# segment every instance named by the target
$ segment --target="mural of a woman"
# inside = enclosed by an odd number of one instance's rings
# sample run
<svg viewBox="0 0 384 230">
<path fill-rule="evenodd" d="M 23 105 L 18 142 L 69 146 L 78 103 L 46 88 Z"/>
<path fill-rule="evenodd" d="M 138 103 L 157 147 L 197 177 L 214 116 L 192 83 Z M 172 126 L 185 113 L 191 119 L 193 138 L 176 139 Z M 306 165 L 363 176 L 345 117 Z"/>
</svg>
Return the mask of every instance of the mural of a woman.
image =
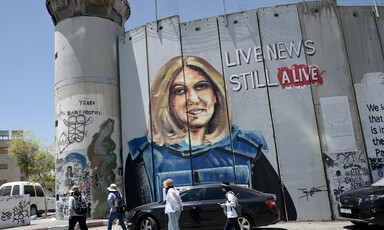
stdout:
<svg viewBox="0 0 384 230">
<path fill-rule="evenodd" d="M 225 87 L 223 76 L 205 60 L 199 57 L 192 56 L 178 57 L 171 58 L 160 70 L 152 83 L 150 108 L 151 114 L 146 135 L 129 141 L 128 145 L 130 153 L 126 162 L 125 175 L 128 206 L 133 207 L 143 203 L 162 200 L 163 196 L 161 182 L 168 178 L 173 178 L 175 186 L 187 186 L 201 184 L 221 183 L 223 181 L 245 185 L 252 188 L 261 188 L 267 192 L 276 191 L 281 194 L 279 178 L 275 171 L 263 154 L 269 151 L 261 131 L 242 131 L 236 125 L 232 124 L 232 117 L 231 108 Z M 253 165 L 262 165 L 257 169 Z M 254 175 L 258 180 L 253 179 Z"/>
</svg>

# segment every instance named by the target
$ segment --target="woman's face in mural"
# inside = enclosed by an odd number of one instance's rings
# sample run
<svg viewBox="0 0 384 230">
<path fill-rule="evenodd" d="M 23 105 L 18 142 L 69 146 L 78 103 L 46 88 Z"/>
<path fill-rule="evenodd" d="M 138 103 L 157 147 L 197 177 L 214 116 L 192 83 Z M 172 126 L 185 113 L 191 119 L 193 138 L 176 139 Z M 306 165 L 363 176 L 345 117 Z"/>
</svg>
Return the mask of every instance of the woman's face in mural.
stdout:
<svg viewBox="0 0 384 230">
<path fill-rule="evenodd" d="M 209 80 L 200 72 L 187 67 L 184 70 L 185 78 L 185 82 L 182 70 L 172 81 L 170 89 L 170 103 L 171 109 L 178 122 L 183 128 L 187 128 L 187 117 L 188 115 L 189 123 L 191 128 L 198 128 L 207 126 L 207 125 L 213 114 L 216 101 L 216 97 L 213 90 L 213 87 Z"/>
</svg>

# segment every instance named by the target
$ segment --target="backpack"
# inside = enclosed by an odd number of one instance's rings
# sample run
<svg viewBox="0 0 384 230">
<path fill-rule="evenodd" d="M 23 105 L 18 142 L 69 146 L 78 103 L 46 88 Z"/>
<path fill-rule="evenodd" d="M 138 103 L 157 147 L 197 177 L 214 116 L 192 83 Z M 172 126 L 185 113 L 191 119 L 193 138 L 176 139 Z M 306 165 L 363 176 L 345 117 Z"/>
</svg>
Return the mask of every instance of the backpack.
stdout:
<svg viewBox="0 0 384 230">
<path fill-rule="evenodd" d="M 120 195 L 119 193 L 115 193 L 116 199 L 118 199 L 118 205 L 116 206 L 116 210 L 121 213 L 125 213 L 126 211 L 126 206 L 124 200 Z"/>
<path fill-rule="evenodd" d="M 86 203 L 82 198 L 81 200 L 81 196 L 78 196 L 77 200 L 75 196 L 75 204 L 74 209 L 76 213 L 76 214 L 81 215 L 83 215 L 87 213 L 88 212 L 88 208 Z"/>
<path fill-rule="evenodd" d="M 239 201 L 238 196 L 240 194 L 235 195 L 232 191 L 227 192 L 230 193 L 235 196 L 236 200 L 236 205 L 235 210 L 239 218 L 240 216 L 241 218 L 242 212 L 242 207 Z M 227 197 L 227 194 L 226 195 Z"/>
</svg>

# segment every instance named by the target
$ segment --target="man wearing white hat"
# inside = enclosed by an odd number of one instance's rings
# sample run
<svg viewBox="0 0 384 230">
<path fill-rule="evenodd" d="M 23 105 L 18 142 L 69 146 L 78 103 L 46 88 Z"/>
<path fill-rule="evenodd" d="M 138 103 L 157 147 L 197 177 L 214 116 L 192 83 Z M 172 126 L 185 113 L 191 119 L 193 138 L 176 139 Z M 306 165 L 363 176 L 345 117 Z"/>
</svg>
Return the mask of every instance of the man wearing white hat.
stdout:
<svg viewBox="0 0 384 230">
<path fill-rule="evenodd" d="M 116 184 L 111 184 L 107 189 L 109 192 L 108 198 L 108 202 L 110 206 L 110 213 L 108 223 L 108 230 L 111 230 L 112 228 L 113 221 L 117 218 L 118 218 L 120 224 L 123 230 L 126 230 L 126 227 L 124 223 L 124 213 L 117 211 L 117 208 L 119 199 L 123 199 L 121 194 L 118 189 Z"/>
</svg>

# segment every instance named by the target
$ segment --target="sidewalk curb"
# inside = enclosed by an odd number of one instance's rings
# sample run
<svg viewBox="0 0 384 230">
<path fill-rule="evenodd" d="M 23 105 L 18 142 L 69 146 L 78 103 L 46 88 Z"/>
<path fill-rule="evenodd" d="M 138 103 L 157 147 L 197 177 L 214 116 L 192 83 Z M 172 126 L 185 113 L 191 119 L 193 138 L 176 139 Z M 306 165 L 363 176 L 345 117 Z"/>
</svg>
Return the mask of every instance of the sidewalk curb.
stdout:
<svg viewBox="0 0 384 230">
<path fill-rule="evenodd" d="M 99 221 L 87 223 L 88 228 L 103 226 L 107 226 L 108 224 L 108 220 L 103 220 Z"/>
<path fill-rule="evenodd" d="M 89 228 L 104 226 L 108 225 L 108 220 L 103 220 L 99 221 L 89 222 L 87 224 L 88 229 Z M 52 227 L 40 228 L 30 229 L 33 230 L 67 230 L 69 226 L 68 223 L 67 225 L 52 226 Z M 80 229 L 78 225 L 74 228 L 76 229 Z"/>
</svg>

